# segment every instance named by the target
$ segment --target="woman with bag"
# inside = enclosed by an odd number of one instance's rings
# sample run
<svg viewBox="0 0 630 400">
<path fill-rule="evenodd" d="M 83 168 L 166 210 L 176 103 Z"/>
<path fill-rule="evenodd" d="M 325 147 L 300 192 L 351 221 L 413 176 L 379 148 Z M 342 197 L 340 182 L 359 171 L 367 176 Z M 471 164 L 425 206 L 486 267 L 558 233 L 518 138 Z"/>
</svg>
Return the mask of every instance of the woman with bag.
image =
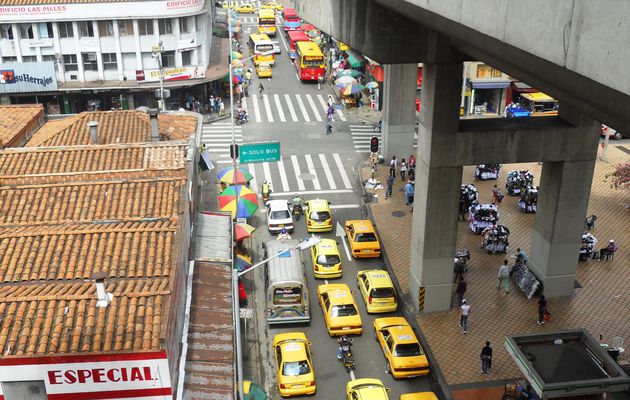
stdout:
<svg viewBox="0 0 630 400">
<path fill-rule="evenodd" d="M 403 158 L 401 161 L 400 173 L 401 179 L 404 182 L 406 180 L 407 164 L 405 159 Z"/>
<path fill-rule="evenodd" d="M 546 319 L 548 320 L 548 315 L 550 315 L 547 310 L 547 302 L 544 295 L 541 294 L 539 297 L 538 306 L 538 325 L 542 325 L 544 324 Z"/>
</svg>

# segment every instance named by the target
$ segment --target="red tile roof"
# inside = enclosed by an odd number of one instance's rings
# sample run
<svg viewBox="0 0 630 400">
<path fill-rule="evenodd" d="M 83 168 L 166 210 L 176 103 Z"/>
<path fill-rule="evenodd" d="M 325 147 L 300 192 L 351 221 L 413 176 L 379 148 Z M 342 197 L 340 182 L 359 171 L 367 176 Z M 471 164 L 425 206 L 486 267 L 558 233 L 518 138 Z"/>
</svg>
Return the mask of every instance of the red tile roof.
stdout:
<svg viewBox="0 0 630 400">
<path fill-rule="evenodd" d="M 44 120 L 44 113 L 42 104 L 37 104 L 33 105 L 4 105 L 0 106 L 0 149 L 4 147 L 15 147 L 21 145 L 28 135 L 34 131 Z"/>
</svg>

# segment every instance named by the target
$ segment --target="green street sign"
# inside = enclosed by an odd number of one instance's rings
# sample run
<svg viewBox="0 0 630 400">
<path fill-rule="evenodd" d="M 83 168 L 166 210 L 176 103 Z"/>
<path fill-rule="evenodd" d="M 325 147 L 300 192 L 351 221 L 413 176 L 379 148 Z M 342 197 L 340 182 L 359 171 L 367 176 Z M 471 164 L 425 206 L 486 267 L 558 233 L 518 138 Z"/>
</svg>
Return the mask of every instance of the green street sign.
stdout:
<svg viewBox="0 0 630 400">
<path fill-rule="evenodd" d="M 280 161 L 280 142 L 276 141 L 267 142 L 240 144 L 239 149 L 239 160 L 241 164 L 276 161 Z"/>
</svg>

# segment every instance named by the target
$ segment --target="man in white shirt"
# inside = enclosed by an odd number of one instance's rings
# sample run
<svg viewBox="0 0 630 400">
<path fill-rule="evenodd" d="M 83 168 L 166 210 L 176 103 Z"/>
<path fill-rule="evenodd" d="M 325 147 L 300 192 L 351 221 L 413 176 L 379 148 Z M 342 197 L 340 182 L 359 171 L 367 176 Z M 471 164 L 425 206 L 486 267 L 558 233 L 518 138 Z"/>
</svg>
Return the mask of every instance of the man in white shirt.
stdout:
<svg viewBox="0 0 630 400">
<path fill-rule="evenodd" d="M 470 305 L 468 304 L 466 299 L 465 298 L 462 302 L 462 306 L 460 308 L 460 320 L 459 327 L 463 329 L 463 333 L 466 334 L 467 332 L 467 321 L 470 310 Z"/>
</svg>

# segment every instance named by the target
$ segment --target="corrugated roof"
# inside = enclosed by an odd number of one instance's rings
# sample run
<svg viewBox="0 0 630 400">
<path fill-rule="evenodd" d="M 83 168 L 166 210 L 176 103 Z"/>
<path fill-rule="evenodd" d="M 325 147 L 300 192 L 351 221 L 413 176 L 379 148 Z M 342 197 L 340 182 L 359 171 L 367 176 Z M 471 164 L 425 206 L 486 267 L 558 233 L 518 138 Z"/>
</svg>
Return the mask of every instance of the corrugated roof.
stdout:
<svg viewBox="0 0 630 400">
<path fill-rule="evenodd" d="M 207 212 L 202 212 L 198 214 L 196 237 L 195 259 L 201 261 L 210 261 L 231 263 L 232 257 L 232 224 L 231 213 L 226 213 L 231 217 L 227 218 L 225 213 Z"/>
<path fill-rule="evenodd" d="M 151 140 L 151 130 L 149 117 L 145 112 L 133 110 L 113 110 L 111 111 L 101 111 L 85 112 L 62 119 L 49 121 L 28 141 L 27 146 L 51 146 L 84 145 L 92 144 L 89 132 L 88 123 L 95 120 L 98 124 L 98 136 L 99 144 L 128 143 L 146 142 Z M 161 135 L 169 140 L 184 140 L 193 135 L 197 129 L 197 119 L 191 115 L 158 114 L 158 129 Z"/>
<path fill-rule="evenodd" d="M 43 107 L 40 103 L 35 105 L 0 105 L 0 148 L 15 146 L 22 142 L 30 132 L 36 128 L 42 122 L 44 117 Z"/>
</svg>

